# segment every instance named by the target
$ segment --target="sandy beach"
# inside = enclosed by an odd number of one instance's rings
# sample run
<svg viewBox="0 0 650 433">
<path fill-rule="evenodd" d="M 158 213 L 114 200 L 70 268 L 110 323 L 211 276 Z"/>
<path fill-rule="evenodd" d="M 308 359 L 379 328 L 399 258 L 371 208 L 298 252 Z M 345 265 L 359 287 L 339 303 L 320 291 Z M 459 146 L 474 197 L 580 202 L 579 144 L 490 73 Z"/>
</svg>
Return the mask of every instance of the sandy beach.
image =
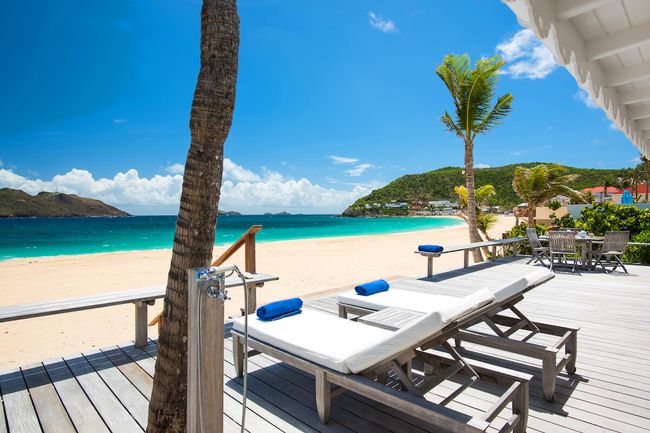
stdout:
<svg viewBox="0 0 650 433">
<path fill-rule="evenodd" d="M 392 234 L 296 240 L 261 243 L 257 245 L 257 271 L 280 277 L 258 290 L 258 304 L 289 297 L 311 295 L 374 279 L 399 275 L 412 276 L 425 275 L 427 260 L 413 253 L 418 244 L 429 243 L 451 245 L 469 242 L 466 225 L 456 227 Z M 0 305 L 13 305 L 38 301 L 116 291 L 165 283 L 172 250 L 156 250 L 20 259 L 0 262 Z M 66 355 L 133 340 L 134 309 L 132 305 L 118 306 L 0 324 L 0 339 L 3 349 L 0 353 L 0 368 L 10 368 L 52 357 Z M 435 261 L 436 270 L 452 269 L 462 266 L 462 253 L 444 255 Z M 243 292 L 233 288 L 230 292 L 232 299 L 226 303 L 226 315 L 236 315 L 243 304 Z M 491 233 L 492 237 L 500 237 L 502 232 L 514 226 L 514 217 L 500 216 Z M 162 300 L 148 310 L 150 319 L 162 309 Z M 234 256 L 232 262 L 243 267 L 243 250 Z M 156 327 L 149 327 L 150 335 L 156 337 Z M 215 248 L 215 258 L 226 248 Z"/>
</svg>

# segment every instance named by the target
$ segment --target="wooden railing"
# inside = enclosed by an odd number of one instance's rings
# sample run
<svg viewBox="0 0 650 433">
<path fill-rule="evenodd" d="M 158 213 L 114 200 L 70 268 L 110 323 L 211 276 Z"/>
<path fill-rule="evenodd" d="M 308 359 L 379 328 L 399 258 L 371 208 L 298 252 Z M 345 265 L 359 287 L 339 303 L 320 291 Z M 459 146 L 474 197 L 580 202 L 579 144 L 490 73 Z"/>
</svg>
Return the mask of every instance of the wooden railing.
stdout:
<svg viewBox="0 0 650 433">
<path fill-rule="evenodd" d="M 245 258 L 244 271 L 250 273 L 256 273 L 255 235 L 263 228 L 261 225 L 253 225 L 236 241 L 223 253 L 217 259 L 213 261 L 212 266 L 219 266 L 229 259 L 233 255 L 244 245 Z M 256 298 L 256 285 L 251 285 L 246 288 L 248 291 L 248 311 L 253 312 L 257 309 Z M 162 313 L 159 313 L 149 324 L 149 326 L 158 325 L 158 332 L 162 323 Z M 242 315 L 244 310 L 242 307 Z"/>
<path fill-rule="evenodd" d="M 256 273 L 256 252 L 255 235 L 262 229 L 262 225 L 253 225 L 219 257 L 212 263 L 212 266 L 218 266 L 222 264 L 227 260 L 243 246 L 244 246 L 244 257 L 245 261 L 244 266 L 244 271 L 250 273 Z M 248 291 L 248 310 L 250 314 L 255 311 L 257 307 L 256 298 L 256 286 L 249 286 L 246 288 Z M 242 314 L 244 314 L 245 310 L 241 308 Z"/>
<path fill-rule="evenodd" d="M 212 264 L 212 266 L 218 266 L 222 264 L 243 246 L 245 247 L 245 262 L 244 271 L 252 273 L 256 272 L 255 238 L 256 233 L 262 229 L 262 225 L 253 225 L 217 259 Z"/>
</svg>

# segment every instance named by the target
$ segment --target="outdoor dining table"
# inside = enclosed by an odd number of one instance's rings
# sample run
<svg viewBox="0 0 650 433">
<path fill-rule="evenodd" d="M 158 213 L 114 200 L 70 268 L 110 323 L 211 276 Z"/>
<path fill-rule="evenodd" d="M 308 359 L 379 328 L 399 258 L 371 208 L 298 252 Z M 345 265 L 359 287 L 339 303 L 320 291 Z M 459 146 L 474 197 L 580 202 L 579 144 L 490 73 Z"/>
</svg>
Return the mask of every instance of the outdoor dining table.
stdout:
<svg viewBox="0 0 650 433">
<path fill-rule="evenodd" d="M 594 266 L 592 264 L 593 254 L 593 244 L 601 244 L 604 238 L 601 236 L 587 236 L 581 237 L 576 232 L 575 238 L 576 242 L 576 246 L 580 248 L 581 254 L 581 267 L 586 269 L 590 269 Z M 544 235 L 539 237 L 539 239 L 548 242 L 548 235 Z"/>
</svg>

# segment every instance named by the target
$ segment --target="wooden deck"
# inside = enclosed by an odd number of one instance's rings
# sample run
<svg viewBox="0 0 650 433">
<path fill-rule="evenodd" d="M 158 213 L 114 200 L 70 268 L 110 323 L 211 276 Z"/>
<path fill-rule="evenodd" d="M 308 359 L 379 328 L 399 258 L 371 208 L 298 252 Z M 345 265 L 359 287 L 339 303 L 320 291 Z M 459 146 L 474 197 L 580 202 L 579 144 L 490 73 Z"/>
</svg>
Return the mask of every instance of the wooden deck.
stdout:
<svg viewBox="0 0 650 433">
<path fill-rule="evenodd" d="M 563 373 L 559 379 L 555 403 L 547 403 L 542 397 L 539 362 L 468 344 L 464 355 L 534 374 L 531 390 L 529 432 L 648 432 L 650 428 L 650 267 L 628 266 L 631 275 L 591 273 L 575 274 L 558 272 L 556 278 L 529 293 L 520 305 L 522 311 L 536 320 L 582 327 L 579 334 L 577 373 L 572 378 Z M 0 374 L 0 432 L 142 432 L 146 424 L 148 399 L 150 393 L 157 345 L 152 340 L 143 350 L 127 344 L 50 360 Z M 247 430 L 251 432 L 402 432 L 435 432 L 439 430 L 385 406 L 374 403 L 361 396 L 347 392 L 333 400 L 332 422 L 325 426 L 319 423 L 315 406 L 313 377 L 262 355 L 250 359 L 249 394 Z M 435 292 L 445 292 L 459 295 L 475 290 L 489 281 L 506 281 L 511 271 L 501 260 L 420 279 L 406 279 L 393 283 L 394 287 Z M 226 341 L 224 410 L 226 431 L 238 431 L 241 412 L 241 381 L 235 378 L 230 351 L 232 346 Z M 487 407 L 492 396 L 488 386 L 466 392 L 453 407 L 471 413 Z M 330 297 L 307 302 L 307 307 L 335 313 L 335 299 Z M 438 400 L 448 386 L 444 384 L 429 397 Z M 504 355 L 519 362 L 507 361 Z"/>
</svg>

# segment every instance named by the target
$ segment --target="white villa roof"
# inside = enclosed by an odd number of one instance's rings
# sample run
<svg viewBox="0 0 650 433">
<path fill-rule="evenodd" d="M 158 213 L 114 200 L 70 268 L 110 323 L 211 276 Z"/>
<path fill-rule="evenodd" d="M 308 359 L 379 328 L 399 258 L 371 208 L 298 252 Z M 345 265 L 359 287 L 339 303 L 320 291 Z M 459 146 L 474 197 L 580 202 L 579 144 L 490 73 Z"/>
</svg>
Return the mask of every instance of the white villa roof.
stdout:
<svg viewBox="0 0 650 433">
<path fill-rule="evenodd" d="M 563 65 L 575 78 L 581 88 L 589 93 L 593 99 L 606 113 L 609 118 L 635 145 L 646 157 L 650 157 L 650 0 L 502 0 L 516 15 L 520 24 L 532 30 L 552 52 L 557 62 Z"/>
</svg>

